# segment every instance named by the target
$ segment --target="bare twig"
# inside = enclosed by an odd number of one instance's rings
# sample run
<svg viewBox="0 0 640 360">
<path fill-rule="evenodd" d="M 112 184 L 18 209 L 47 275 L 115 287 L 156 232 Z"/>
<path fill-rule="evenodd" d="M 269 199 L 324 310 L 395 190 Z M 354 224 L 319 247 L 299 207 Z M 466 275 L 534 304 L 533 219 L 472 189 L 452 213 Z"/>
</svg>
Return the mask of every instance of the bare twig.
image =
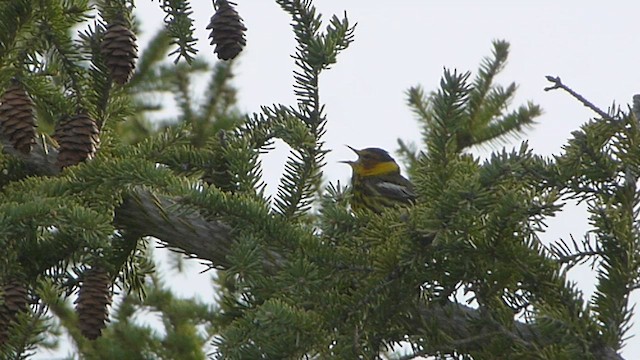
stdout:
<svg viewBox="0 0 640 360">
<path fill-rule="evenodd" d="M 557 89 L 561 89 L 567 92 L 579 101 L 585 106 L 598 114 L 602 118 L 611 121 L 615 120 L 607 113 L 596 106 L 581 95 L 562 83 L 560 77 L 546 76 L 546 79 L 554 84 L 554 85 L 544 88 L 545 91 L 548 91 Z"/>
</svg>

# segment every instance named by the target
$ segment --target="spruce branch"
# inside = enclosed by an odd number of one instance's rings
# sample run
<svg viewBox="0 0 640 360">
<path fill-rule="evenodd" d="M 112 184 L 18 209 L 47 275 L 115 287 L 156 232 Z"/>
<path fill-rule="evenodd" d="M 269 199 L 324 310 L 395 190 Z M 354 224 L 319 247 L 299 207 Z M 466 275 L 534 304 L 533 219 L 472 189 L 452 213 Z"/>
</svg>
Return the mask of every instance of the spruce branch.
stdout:
<svg viewBox="0 0 640 360">
<path fill-rule="evenodd" d="M 230 83 L 234 76 L 234 60 L 227 62 L 219 62 L 216 64 L 205 93 L 205 99 L 202 103 L 200 111 L 203 119 L 209 121 L 213 120 L 222 121 L 221 117 L 228 112 L 230 108 L 236 101 L 237 91 Z"/>
<path fill-rule="evenodd" d="M 397 140 L 398 146 L 398 152 L 400 157 L 404 160 L 403 163 L 407 163 L 407 166 L 410 171 L 416 166 L 420 155 L 417 149 L 417 145 L 412 142 L 406 142 L 400 139 Z"/>
<path fill-rule="evenodd" d="M 342 202 L 332 210 L 337 217 L 319 220 L 329 238 L 306 220 L 313 219 L 308 210 L 319 186 L 325 152 L 322 140 L 326 117 L 319 97 L 319 75 L 335 62 L 336 55 L 348 46 L 354 27 L 334 16 L 323 33 L 319 16 L 309 1 L 278 1 L 291 15 L 298 45 L 294 56 L 297 106 L 276 105 L 264 108 L 228 139 L 221 138 L 209 150 L 187 145 L 189 137 L 184 134 L 201 128 L 181 128 L 173 140 L 156 137 L 138 146 L 109 148 L 94 160 L 67 170 L 59 176 L 11 181 L 4 195 L 2 231 L 10 235 L 14 228 L 32 233 L 34 229 L 45 229 L 24 251 L 26 260 L 42 262 L 31 267 L 30 276 L 46 273 L 52 280 L 70 278 L 69 287 L 76 286 L 71 273 L 102 255 L 115 268 L 135 256 L 137 242 L 144 236 L 155 236 L 163 245 L 225 271 L 237 287 L 229 287 L 225 300 L 236 302 L 221 313 L 221 354 L 314 356 L 332 348 L 326 344 L 338 337 L 338 346 L 344 347 L 343 337 L 354 342 L 352 352 L 378 356 L 381 347 L 410 337 L 413 345 L 431 345 L 424 354 L 449 354 L 495 350 L 488 334 L 513 352 L 560 347 L 562 351 L 615 358 L 630 313 L 625 310 L 629 290 L 638 282 L 636 260 L 628 261 L 620 249 L 634 249 L 634 233 L 629 225 L 638 207 L 634 197 L 638 171 L 632 145 L 640 142 L 631 129 L 620 136 L 623 127 L 612 127 L 605 134 L 587 133 L 578 150 L 589 150 L 577 156 L 578 172 L 569 176 L 602 190 L 602 200 L 610 212 L 592 212 L 603 244 L 609 248 L 595 305 L 597 319 L 572 284 L 566 284 L 560 265 L 541 247 L 535 232 L 541 229 L 542 218 L 556 213 L 557 192 L 549 189 L 562 182 L 541 175 L 554 173 L 538 161 L 519 161 L 527 155 L 501 158 L 484 166 L 462 152 L 463 148 L 518 131 L 537 115 L 534 105 L 520 107 L 516 112 L 504 110 L 517 89 L 514 84 L 503 88 L 491 83 L 506 60 L 506 43 L 495 43 L 495 52 L 481 67 L 477 82 L 469 85 L 469 76 L 446 72 L 440 91 L 427 99 L 421 99 L 419 115 L 428 118 L 428 156 L 415 156 L 420 194 L 428 200 L 416 206 L 410 225 L 420 224 L 418 235 L 407 229 L 407 222 L 389 226 L 390 216 L 384 219 L 354 219 Z M 293 148 L 273 212 L 260 187 L 261 172 L 259 154 L 270 147 L 274 138 L 282 139 Z M 32 175 L 59 175 L 58 170 L 46 167 L 50 160 L 55 165 L 59 154 L 40 139 L 31 155 L 16 155 Z M 81 78 L 99 95 L 87 102 L 110 116 L 117 112 L 115 94 L 97 78 Z M 459 283 L 473 290 L 480 309 L 467 308 L 448 299 Z M 207 186 L 201 180 L 202 171 L 219 165 L 222 186 Z M 420 234 L 437 232 L 438 246 L 416 247 Z M 185 80 L 181 90 L 189 119 L 201 121 L 190 103 Z M 190 15 L 187 1 L 164 1 L 182 8 L 188 21 Z M 337 312 L 349 315 L 355 323 L 342 328 Z M 333 310 L 337 296 L 356 307 Z M 515 321 L 513 312 L 524 311 L 529 323 Z M 313 297 L 325 293 L 330 301 L 320 305 Z M 433 282 L 445 291 L 423 289 Z M 405 260 L 402 274 L 392 267 Z M 60 65 L 67 80 L 72 69 Z M 122 276 L 139 277 L 135 269 Z M 189 35 L 190 23 L 179 36 Z M 605 166 L 588 169 L 589 162 Z M 286 328 L 286 335 L 272 330 Z M 607 159 L 610 150 L 617 156 Z"/>
<path fill-rule="evenodd" d="M 440 82 L 440 87 L 432 97 L 431 102 L 432 110 L 431 119 L 425 140 L 429 154 L 433 156 L 439 162 L 445 163 L 450 156 L 459 151 L 460 147 L 453 141 L 463 128 L 466 121 L 465 106 L 468 100 L 469 93 L 471 89 L 467 82 L 470 76 L 470 72 L 458 73 L 455 69 L 453 72 L 446 68 Z"/>
<path fill-rule="evenodd" d="M 603 250 L 601 266 L 598 271 L 598 280 L 593 301 L 593 305 L 603 328 L 603 341 L 618 350 L 621 346 L 625 338 L 625 334 L 630 328 L 629 322 L 633 313 L 633 307 L 629 305 L 630 289 L 635 281 L 638 271 L 638 262 L 629 259 L 629 254 L 637 254 L 638 250 L 636 246 L 637 232 L 634 225 L 630 223 L 633 215 L 626 212 L 627 208 L 623 206 L 618 209 L 609 209 L 600 206 L 596 207 L 590 207 L 589 211 L 593 214 L 592 219 L 599 242 Z M 634 207 L 638 206 L 637 198 L 634 202 Z"/>
<path fill-rule="evenodd" d="M 128 86 L 133 87 L 150 84 L 154 84 L 156 79 L 157 69 L 165 59 L 169 48 L 171 45 L 171 39 L 167 29 L 162 29 L 150 40 L 146 47 L 144 52 L 141 53 L 137 63 L 135 71 L 131 79 L 128 84 Z"/>
<path fill-rule="evenodd" d="M 558 262 L 566 266 L 567 270 L 577 265 L 586 263 L 587 261 L 591 261 L 591 268 L 593 269 L 598 259 L 604 255 L 603 250 L 599 244 L 594 244 L 589 236 L 586 236 L 579 244 L 571 235 L 571 243 L 561 239 L 549 247 L 550 253 L 556 258 Z"/>
<path fill-rule="evenodd" d="M 231 228 L 227 225 L 219 221 L 208 221 L 203 217 L 195 212 L 191 213 L 183 212 L 179 214 L 172 213 L 169 209 L 176 207 L 176 202 L 170 198 L 155 195 L 147 189 L 140 188 L 132 192 L 130 197 L 126 199 L 116 212 L 115 221 L 117 225 L 135 233 L 139 236 L 152 236 L 163 242 L 172 249 L 182 252 L 188 256 L 211 262 L 213 268 L 226 268 L 231 265 L 227 259 L 232 243 L 230 234 Z"/>
<path fill-rule="evenodd" d="M 345 14 L 344 18 L 332 17 L 324 32 L 320 32 L 322 21 L 311 1 L 289 0 L 278 0 L 277 2 L 292 18 L 292 26 L 297 44 L 296 51 L 293 57 L 297 68 L 294 72 L 294 92 L 297 98 L 297 109 L 293 107 L 275 106 L 271 108 L 263 108 L 264 115 L 273 123 L 287 123 L 296 126 L 296 130 L 301 130 L 293 119 L 297 119 L 305 125 L 306 131 L 277 130 L 280 138 L 289 144 L 293 150 L 287 161 L 284 175 L 279 183 L 275 207 L 278 212 L 285 217 L 295 219 L 305 214 L 310 207 L 313 199 L 319 188 L 321 179 L 321 171 L 327 151 L 323 149 L 324 143 L 322 139 L 325 132 L 326 119 L 320 99 L 318 83 L 321 72 L 336 62 L 337 54 L 346 49 L 353 39 L 354 26 L 350 26 Z"/>
<path fill-rule="evenodd" d="M 419 121 L 425 122 L 425 126 L 430 123 L 432 115 L 429 109 L 429 98 L 425 95 L 423 87 L 419 85 L 408 88 L 406 93 L 407 99 L 407 103 L 416 116 Z M 423 131 L 429 128 L 426 126 Z"/>
<path fill-rule="evenodd" d="M 96 20 L 93 27 L 79 33 L 81 44 L 85 51 L 91 53 L 91 66 L 89 70 L 90 77 L 93 83 L 89 90 L 89 96 L 91 100 L 91 104 L 95 104 L 95 112 L 97 120 L 97 128 L 101 130 L 107 116 L 107 112 L 112 85 L 112 80 L 108 73 L 103 57 L 100 51 L 100 44 L 103 39 L 105 30 L 104 24 Z"/>
<path fill-rule="evenodd" d="M 472 123 L 487 122 L 488 119 L 479 119 L 488 95 L 493 86 L 493 80 L 506 64 L 509 52 L 509 43 L 503 40 L 494 40 L 493 43 L 492 57 L 487 57 L 483 59 L 477 74 L 473 82 L 473 89 L 470 94 L 469 99 L 469 110 L 470 118 Z M 508 88 L 514 88 L 513 82 Z M 508 92 L 513 92 L 513 90 Z"/>
<path fill-rule="evenodd" d="M 535 325 L 515 320 L 510 326 L 503 326 L 491 321 L 487 323 L 487 319 L 481 310 L 453 302 L 447 302 L 441 305 L 426 305 L 418 307 L 413 315 L 408 319 L 409 331 L 410 336 L 425 337 L 425 330 L 435 327 L 443 338 L 449 339 L 449 345 L 440 347 L 425 347 L 419 354 L 436 356 L 442 353 L 450 353 L 454 350 L 463 353 L 481 352 L 488 344 L 487 338 L 478 335 L 473 324 L 486 323 L 485 331 L 495 335 L 494 339 L 499 338 L 509 341 L 513 341 L 526 348 L 535 349 L 539 346 L 554 343 L 556 339 L 550 338 L 545 338 L 544 333 Z M 616 360 L 624 360 L 613 348 L 600 344 L 593 344 L 592 353 L 597 359 Z"/>
<path fill-rule="evenodd" d="M 491 57 L 484 58 L 473 81 L 469 81 L 471 74 L 468 72 L 459 77 L 456 71 L 445 69 L 445 73 L 441 81 L 440 88 L 426 97 L 422 88 L 418 86 L 410 88 L 407 92 L 408 102 L 413 111 L 423 125 L 422 133 L 425 143 L 430 144 L 430 133 L 436 130 L 440 131 L 446 124 L 449 135 L 442 133 L 436 136 L 454 137 L 455 141 L 455 151 L 460 152 L 469 147 L 476 145 L 489 144 L 517 136 L 535 123 L 534 119 L 542 113 L 541 107 L 531 102 L 521 105 L 516 110 L 509 111 L 509 106 L 516 93 L 517 85 L 513 82 L 504 87 L 495 83 L 495 79 L 507 62 L 509 44 L 505 41 L 498 40 L 493 42 L 493 53 Z M 455 87 L 455 82 L 459 83 L 461 89 L 465 88 L 458 98 L 458 109 L 455 113 L 445 114 L 437 114 L 445 109 L 444 101 L 451 95 L 446 93 Z M 440 122 L 440 118 L 445 119 L 447 124 Z"/>
<path fill-rule="evenodd" d="M 40 342 L 44 340 L 43 333 L 45 329 L 43 322 L 46 317 L 47 307 L 43 305 L 38 305 L 35 311 L 28 313 L 22 313 L 19 317 L 19 324 L 10 330 L 18 337 L 14 339 L 15 349 L 11 355 L 6 357 L 6 359 L 14 359 L 18 360 L 27 359 L 34 355 L 36 348 Z M 0 355 L 7 355 L 1 353 Z"/>
<path fill-rule="evenodd" d="M 80 47 L 71 39 L 69 30 L 72 26 L 76 25 L 76 21 L 70 21 L 65 18 L 69 14 L 65 14 L 63 9 L 55 6 L 41 8 L 36 13 L 36 17 L 40 17 L 38 26 L 39 34 L 51 50 L 49 62 L 59 63 L 63 70 L 61 73 L 68 77 L 63 79 L 68 90 L 72 91 L 76 101 L 76 106 L 81 107 L 86 107 L 86 103 L 83 95 L 83 91 L 85 84 L 86 71 L 82 66 L 86 58 L 80 51 Z M 65 28 L 60 28 L 63 23 Z"/>
<path fill-rule="evenodd" d="M 458 146 L 462 148 L 472 145 L 499 141 L 509 137 L 514 137 L 534 124 L 534 118 L 542 114 L 540 107 L 530 102 L 520 106 L 516 110 L 506 113 L 507 109 L 514 97 L 518 86 L 513 81 L 505 87 L 494 83 L 495 78 L 505 67 L 509 52 L 509 43 L 503 40 L 495 40 L 493 44 L 493 55 L 483 60 L 471 87 L 467 109 L 469 116 L 466 126 L 462 131 Z"/>
<path fill-rule="evenodd" d="M 616 350 L 621 347 L 625 339 L 633 309 L 629 304 L 629 295 L 636 281 L 640 262 L 638 258 L 638 228 L 637 207 L 640 200 L 637 194 L 636 184 L 639 172 L 636 164 L 638 156 L 637 145 L 640 139 L 640 132 L 632 107 L 627 115 L 619 112 L 614 116 L 606 114 L 590 102 L 562 84 L 558 78 L 551 78 L 558 88 L 564 89 L 581 102 L 601 115 L 602 120 L 593 120 L 582 126 L 581 131 L 575 131 L 563 156 L 556 158 L 560 172 L 566 180 L 567 196 L 587 202 L 591 225 L 595 228 L 591 232 L 597 241 L 596 245 L 585 244 L 577 254 L 597 250 L 597 257 L 599 261 L 596 291 L 591 300 L 592 310 L 599 323 L 602 341 Z M 571 254 L 565 248 L 564 253 Z"/>
<path fill-rule="evenodd" d="M 226 268 L 231 265 L 227 257 L 231 253 L 234 243 L 229 226 L 222 221 L 208 218 L 195 211 L 185 211 L 181 204 L 183 200 L 167 195 L 159 195 L 146 188 L 133 188 L 129 197 L 116 210 L 115 225 L 133 233 L 155 237 L 168 246 L 211 263 L 213 267 Z M 447 302 L 443 307 L 432 304 L 418 307 L 408 321 L 406 331 L 411 336 L 424 337 L 425 324 L 436 324 L 437 328 L 451 339 L 451 349 L 439 348 L 443 352 L 455 350 L 454 345 L 464 345 L 465 349 L 471 350 L 475 349 L 480 350 L 487 346 L 486 341 L 476 338 L 476 334 L 471 332 L 475 322 L 482 318 L 481 311 L 460 304 Z M 506 333 L 501 329 L 502 335 L 509 339 L 518 339 L 527 343 L 553 343 L 556 338 L 545 338 L 543 333 L 538 331 L 535 325 L 514 321 L 512 330 Z M 55 163 L 55 150 L 45 154 L 40 144 L 29 156 L 22 156 L 23 160 L 39 173 L 55 174 L 58 168 L 51 168 L 48 164 Z M 264 259 L 263 267 L 275 272 L 285 264 L 283 255 L 276 251 L 272 251 Z M 613 348 L 594 342 L 592 352 L 602 359 L 623 359 Z M 17 157 L 21 154 L 13 152 Z"/>
<path fill-rule="evenodd" d="M 534 123 L 534 119 L 542 114 L 542 109 L 537 105 L 530 102 L 509 113 L 498 116 L 491 122 L 482 129 L 475 130 L 474 143 L 479 144 L 489 142 L 494 140 L 498 141 L 509 136 L 513 137 L 521 133 L 525 129 L 531 128 Z M 499 108 L 495 108 L 496 113 L 500 112 Z M 516 93 L 514 92 L 510 97 Z M 504 99 L 505 102 L 509 100 Z"/>
<path fill-rule="evenodd" d="M 32 7 L 35 2 L 28 0 L 18 0 L 16 1 L 5 1 L 0 3 L 0 64 L 4 65 L 13 63 L 15 65 L 20 64 L 20 57 L 19 53 L 24 51 L 24 49 L 18 49 L 16 44 L 20 39 L 24 32 L 29 26 L 30 20 L 33 20 L 32 15 Z M 14 55 L 14 59 L 10 59 L 10 55 Z M 13 60 L 19 60 L 14 62 Z"/>
<path fill-rule="evenodd" d="M 169 35 L 172 39 L 171 44 L 178 47 L 168 55 L 177 55 L 174 61 L 175 64 L 183 57 L 188 63 L 192 62 L 197 51 L 195 44 L 198 39 L 193 37 L 194 31 L 195 30 L 191 16 L 193 12 L 188 0 L 162 0 L 161 7 L 166 14 L 164 20 Z"/>
<path fill-rule="evenodd" d="M 191 104 L 192 97 L 190 93 L 191 87 L 191 82 L 189 77 L 190 73 L 190 69 L 186 66 L 182 66 L 178 64 L 175 70 L 175 74 L 174 83 L 176 90 L 174 97 L 181 111 L 181 116 L 183 121 L 188 124 L 194 124 L 195 119 L 192 102 Z"/>
</svg>

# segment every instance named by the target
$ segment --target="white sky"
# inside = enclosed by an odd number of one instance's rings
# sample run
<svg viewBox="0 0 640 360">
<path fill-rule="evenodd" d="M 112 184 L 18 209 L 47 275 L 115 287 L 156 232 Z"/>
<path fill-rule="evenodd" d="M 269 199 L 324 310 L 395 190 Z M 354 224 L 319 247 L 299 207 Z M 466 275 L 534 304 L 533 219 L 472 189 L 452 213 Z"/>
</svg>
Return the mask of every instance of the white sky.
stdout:
<svg viewBox="0 0 640 360">
<path fill-rule="evenodd" d="M 637 39 L 637 27 L 640 2 L 614 0 L 605 2 L 568 0 L 508 1 L 475 1 L 471 0 L 433 1 L 315 0 L 314 4 L 327 21 L 333 14 L 342 15 L 346 10 L 351 23 L 357 23 L 355 42 L 338 57 L 338 62 L 321 77 L 321 94 L 328 117 L 326 144 L 333 151 L 327 156 L 326 181 L 349 181 L 350 169 L 336 161 L 354 158 L 345 143 L 358 148 L 373 146 L 395 151 L 397 138 L 419 142 L 420 137 L 417 123 L 406 104 L 405 90 L 420 83 L 427 92 L 436 89 L 444 67 L 475 71 L 483 57 L 490 55 L 492 39 L 504 39 L 512 43 L 509 63 L 498 81 L 505 85 L 514 80 L 520 85 L 515 105 L 531 100 L 541 105 L 545 112 L 538 120 L 539 124 L 526 137 L 536 152 L 545 155 L 557 154 L 571 133 L 594 114 L 561 91 L 544 92 L 543 88 L 549 85 L 544 75 L 558 75 L 568 85 L 605 110 L 613 101 L 626 107 L 634 93 L 640 93 L 640 73 L 637 69 L 640 58 L 640 43 Z M 247 45 L 240 59 L 234 84 L 239 88 L 239 104 L 241 109 L 250 113 L 259 111 L 259 106 L 277 103 L 294 104 L 291 54 L 295 46 L 288 16 L 274 1 L 238 0 L 237 8 L 247 27 Z M 546 239 L 568 238 L 570 234 L 580 239 L 587 225 L 585 210 L 576 210 L 550 221 Z M 206 27 L 213 12 L 211 1 L 192 1 L 201 56 L 215 60 Z M 162 22 L 163 14 L 155 1 L 137 1 L 143 33 L 139 36 L 142 47 Z M 206 274 L 194 283 L 195 275 L 181 276 L 177 289 L 186 295 L 196 293 L 205 299 L 211 296 Z M 282 146 L 264 162 L 266 180 L 274 191 L 287 151 Z M 571 273 L 589 296 L 592 292 L 595 274 L 585 266 Z M 640 353 L 640 342 L 633 338 L 628 341 L 623 353 L 629 360 Z M 629 335 L 640 334 L 640 326 L 634 326 Z M 516 141 L 506 145 L 510 148 L 520 142 Z"/>
</svg>

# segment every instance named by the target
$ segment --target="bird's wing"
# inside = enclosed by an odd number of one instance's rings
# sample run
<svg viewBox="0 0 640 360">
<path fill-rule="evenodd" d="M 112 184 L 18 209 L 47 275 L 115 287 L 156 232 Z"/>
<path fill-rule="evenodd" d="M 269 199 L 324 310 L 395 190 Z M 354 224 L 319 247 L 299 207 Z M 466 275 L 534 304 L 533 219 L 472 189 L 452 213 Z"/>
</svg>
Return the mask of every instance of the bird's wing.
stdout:
<svg viewBox="0 0 640 360">
<path fill-rule="evenodd" d="M 376 189 L 381 195 L 395 200 L 401 202 L 409 203 L 414 202 L 417 196 L 413 189 L 413 185 L 406 178 L 400 177 L 402 178 L 383 179 L 375 184 Z"/>
</svg>

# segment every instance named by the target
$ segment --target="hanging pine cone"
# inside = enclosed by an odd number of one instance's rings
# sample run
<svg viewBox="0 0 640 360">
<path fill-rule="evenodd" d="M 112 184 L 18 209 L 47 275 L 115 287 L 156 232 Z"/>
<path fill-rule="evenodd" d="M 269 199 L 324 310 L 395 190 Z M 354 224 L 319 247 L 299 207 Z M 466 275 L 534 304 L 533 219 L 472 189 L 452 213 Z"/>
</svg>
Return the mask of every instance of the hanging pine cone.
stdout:
<svg viewBox="0 0 640 360">
<path fill-rule="evenodd" d="M 11 86 L 5 90 L 4 94 L 0 98 L 0 130 L 4 136 L 8 138 L 14 148 L 27 155 L 31 150 L 32 146 L 35 142 L 36 130 L 35 131 L 36 123 L 34 112 L 34 105 L 31 99 L 21 85 L 17 82 L 13 82 Z"/>
<path fill-rule="evenodd" d="M 244 32 L 248 29 L 242 24 L 242 19 L 234 8 L 235 3 L 228 2 L 227 0 L 217 0 L 215 3 L 216 12 L 211 18 L 210 22 L 206 29 L 212 29 L 209 38 L 211 38 L 211 45 L 216 45 L 214 53 L 217 53 L 218 58 L 224 60 L 234 59 L 242 50 L 246 43 Z"/>
<path fill-rule="evenodd" d="M 13 279 L 10 280 L 2 287 L 0 295 L 2 299 L 2 305 L 0 305 L 0 344 L 3 344 L 7 342 L 10 328 L 15 321 L 20 312 L 24 312 L 27 308 L 28 302 L 27 289 L 22 282 Z"/>
<path fill-rule="evenodd" d="M 108 307 L 111 303 L 110 280 L 109 274 L 101 268 L 95 267 L 85 273 L 83 281 L 77 298 L 75 302 L 78 316 L 78 325 L 81 332 L 87 339 L 94 340 L 98 338 L 109 320 L 109 312 Z"/>
<path fill-rule="evenodd" d="M 129 29 L 128 22 L 121 16 L 108 24 L 101 46 L 101 53 L 109 70 L 112 79 L 117 83 L 122 85 L 127 83 L 132 76 L 137 56 L 137 47 L 135 34 Z"/>
<path fill-rule="evenodd" d="M 53 137 L 59 143 L 58 165 L 62 168 L 75 165 L 87 159 L 92 159 L 99 147 L 99 131 L 94 120 L 85 113 L 82 112 L 72 117 L 66 117 L 60 120 L 56 127 Z"/>
</svg>

